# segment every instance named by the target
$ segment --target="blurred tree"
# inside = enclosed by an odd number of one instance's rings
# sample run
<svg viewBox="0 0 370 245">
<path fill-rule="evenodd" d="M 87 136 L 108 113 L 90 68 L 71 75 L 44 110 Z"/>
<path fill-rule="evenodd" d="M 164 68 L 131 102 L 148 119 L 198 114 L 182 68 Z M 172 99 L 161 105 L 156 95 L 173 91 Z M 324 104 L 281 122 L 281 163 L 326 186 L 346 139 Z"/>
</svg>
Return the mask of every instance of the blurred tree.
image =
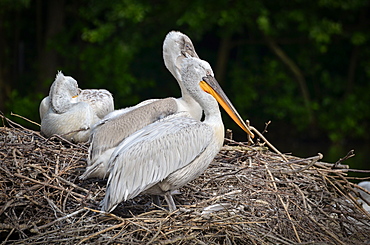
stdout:
<svg viewBox="0 0 370 245">
<path fill-rule="evenodd" d="M 216 76 L 244 118 L 250 118 L 253 124 L 262 128 L 265 122 L 271 120 L 277 127 L 269 134 L 279 137 L 295 136 L 301 138 L 326 138 L 336 142 L 347 139 L 369 139 L 370 97 L 368 92 L 370 73 L 369 20 L 367 16 L 370 4 L 367 0 L 321 0 L 310 2 L 299 0 L 289 1 L 264 1 L 220 0 L 210 1 L 118 0 L 107 1 L 89 0 L 73 1 L 69 0 L 57 1 L 19 1 L 0 0 L 0 44 L 6 48 L 0 51 L 0 109 L 5 112 L 13 111 L 39 122 L 37 110 L 39 101 L 45 96 L 58 69 L 76 78 L 81 88 L 105 88 L 113 92 L 117 108 L 131 105 L 147 98 L 180 95 L 178 87 L 162 63 L 162 42 L 168 31 L 175 29 L 186 33 L 194 42 L 199 55 L 214 67 Z M 236 129 L 225 116 L 226 127 Z"/>
<path fill-rule="evenodd" d="M 22 43 L 19 38 L 20 32 L 21 10 L 29 6 L 29 0 L 0 0 L 0 72 L 0 111 L 6 110 L 5 104 L 7 100 L 10 96 L 12 89 L 11 84 L 15 85 L 15 81 L 17 77 L 17 72 L 22 69 L 23 64 L 21 62 L 17 63 L 13 63 L 16 61 L 11 57 L 17 57 L 19 61 L 22 59 L 21 55 L 22 49 Z"/>
<path fill-rule="evenodd" d="M 36 0 L 36 10 L 38 14 L 36 17 L 37 19 L 38 17 L 36 25 L 38 40 L 37 38 L 38 63 L 37 61 L 38 69 L 38 83 L 36 89 L 39 92 L 43 92 L 45 95 L 48 91 L 49 80 L 54 77 L 57 68 L 60 61 L 59 54 L 55 48 L 53 48 L 53 40 L 57 39 L 62 33 L 64 29 L 65 21 L 65 13 L 64 9 L 65 1 L 63 0 L 51 0 L 47 1 L 45 6 L 43 6 L 41 0 Z M 46 14 L 44 21 L 45 23 L 41 20 L 40 15 L 43 11 L 44 7 Z"/>
</svg>

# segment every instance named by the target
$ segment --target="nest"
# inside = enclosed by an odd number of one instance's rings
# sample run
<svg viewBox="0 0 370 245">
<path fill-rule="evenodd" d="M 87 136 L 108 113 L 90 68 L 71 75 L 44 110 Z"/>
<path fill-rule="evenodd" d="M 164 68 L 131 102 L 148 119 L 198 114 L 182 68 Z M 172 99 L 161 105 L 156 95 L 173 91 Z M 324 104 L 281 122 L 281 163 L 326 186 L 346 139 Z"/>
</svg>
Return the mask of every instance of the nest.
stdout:
<svg viewBox="0 0 370 245">
<path fill-rule="evenodd" d="M 201 176 L 180 189 L 181 194 L 173 196 L 178 208 L 175 212 L 169 212 L 163 207 L 155 207 L 150 196 L 142 195 L 121 204 L 110 214 L 103 213 L 98 210 L 105 193 L 106 181 L 94 179 L 83 181 L 78 178 L 85 169 L 88 145 L 71 143 L 57 136 L 47 139 L 38 132 L 30 130 L 18 125 L 3 116 L 4 127 L 0 127 L 0 235 L 2 244 L 107 244 L 111 243 L 140 244 L 317 244 L 361 244 L 370 242 L 370 216 L 356 201 L 356 185 L 348 181 L 346 174 L 350 170 L 339 162 L 335 164 L 320 162 L 320 155 L 305 159 L 271 152 L 262 144 L 250 146 L 245 143 L 226 140 L 225 145 L 210 166 Z"/>
</svg>

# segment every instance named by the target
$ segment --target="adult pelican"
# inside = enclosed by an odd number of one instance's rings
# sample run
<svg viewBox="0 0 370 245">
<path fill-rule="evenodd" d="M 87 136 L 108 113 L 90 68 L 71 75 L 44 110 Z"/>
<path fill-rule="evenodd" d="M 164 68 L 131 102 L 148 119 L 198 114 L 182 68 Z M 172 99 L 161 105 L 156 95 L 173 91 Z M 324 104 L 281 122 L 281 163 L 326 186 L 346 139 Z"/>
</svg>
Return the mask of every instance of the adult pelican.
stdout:
<svg viewBox="0 0 370 245">
<path fill-rule="evenodd" d="M 109 212 L 113 211 L 120 202 L 133 198 L 141 193 L 156 195 L 164 195 L 171 211 L 175 210 L 176 206 L 171 195 L 171 191 L 178 189 L 201 174 L 208 166 L 222 147 L 224 139 L 224 127 L 217 101 L 220 103 L 237 124 L 253 137 L 253 135 L 241 119 L 229 100 L 215 79 L 210 65 L 205 61 L 195 58 L 185 58 L 183 62 L 181 75 L 184 87 L 192 98 L 199 103 L 203 110 L 205 115 L 204 121 L 197 120 L 182 112 L 172 115 L 151 124 L 132 134 L 119 144 L 112 154 L 108 164 L 110 172 L 105 196 L 101 203 L 102 211 Z"/>
<path fill-rule="evenodd" d="M 171 31 L 166 36 L 163 45 L 163 58 L 166 67 L 176 79 L 181 89 L 181 98 L 154 99 L 145 101 L 133 107 L 115 111 L 109 114 L 102 120 L 94 126 L 91 135 L 88 160 L 86 170 L 80 178 L 85 179 L 94 177 L 103 178 L 107 175 L 107 164 L 110 157 L 115 148 L 127 137 L 138 130 L 162 118 L 180 111 L 184 111 L 189 112 L 190 116 L 200 121 L 202 114 L 202 110 L 200 106 L 184 87 L 181 78 L 180 72 L 182 60 L 187 57 L 198 57 L 194 47 L 190 38 L 181 32 Z"/>
<path fill-rule="evenodd" d="M 49 92 L 49 96 L 45 97 L 41 102 L 39 108 L 41 123 L 41 131 L 45 136 L 49 137 L 54 134 L 62 135 L 63 138 L 76 142 L 84 142 L 88 141 L 90 134 L 90 130 L 94 124 L 101 120 L 106 115 L 114 110 L 113 98 L 110 92 L 104 89 L 99 90 L 95 89 L 82 90 L 78 88 L 78 85 L 76 80 L 69 76 L 64 76 L 62 72 L 58 72 Z"/>
</svg>

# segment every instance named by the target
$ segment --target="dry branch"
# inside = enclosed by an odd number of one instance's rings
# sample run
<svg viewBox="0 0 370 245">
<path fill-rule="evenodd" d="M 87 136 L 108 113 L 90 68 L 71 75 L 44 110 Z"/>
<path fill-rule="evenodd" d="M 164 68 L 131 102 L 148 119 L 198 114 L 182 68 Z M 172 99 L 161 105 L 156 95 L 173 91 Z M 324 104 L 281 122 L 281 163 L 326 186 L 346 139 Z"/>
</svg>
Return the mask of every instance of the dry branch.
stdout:
<svg viewBox="0 0 370 245">
<path fill-rule="evenodd" d="M 108 214 L 96 210 L 105 193 L 106 181 L 94 179 L 83 181 L 78 178 L 84 170 L 87 153 L 87 145 L 73 144 L 58 137 L 46 139 L 39 132 L 33 131 L 2 117 L 5 126 L 0 128 L 0 235 L 2 244 L 121 244 L 292 244 L 296 243 L 309 244 L 363 244 L 370 241 L 370 215 L 356 202 L 355 185 L 347 180 L 346 173 L 353 170 L 342 164 L 346 158 L 341 159 L 335 164 L 320 162 L 322 156 L 318 155 L 305 159 L 270 151 L 264 145 L 252 145 L 227 139 L 226 144 L 206 172 L 180 190 L 181 194 L 174 197 L 179 209 L 172 213 L 151 204 L 151 197 L 144 195 L 139 196 L 118 206 L 114 213 Z"/>
</svg>

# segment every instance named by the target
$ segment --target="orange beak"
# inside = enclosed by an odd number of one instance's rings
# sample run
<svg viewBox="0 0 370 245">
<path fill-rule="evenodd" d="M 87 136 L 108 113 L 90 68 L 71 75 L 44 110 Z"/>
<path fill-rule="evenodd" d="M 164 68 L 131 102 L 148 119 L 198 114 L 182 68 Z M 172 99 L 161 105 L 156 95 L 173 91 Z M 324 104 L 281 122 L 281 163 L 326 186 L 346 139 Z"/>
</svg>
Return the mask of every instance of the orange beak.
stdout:
<svg viewBox="0 0 370 245">
<path fill-rule="evenodd" d="M 241 128 L 253 138 L 254 138 L 254 135 L 242 119 L 237 111 L 220 86 L 216 79 L 212 76 L 208 75 L 208 76 L 203 78 L 203 81 L 200 82 L 200 87 L 206 92 L 212 95 L 234 121 L 234 122 L 238 124 L 240 128 Z"/>
</svg>

